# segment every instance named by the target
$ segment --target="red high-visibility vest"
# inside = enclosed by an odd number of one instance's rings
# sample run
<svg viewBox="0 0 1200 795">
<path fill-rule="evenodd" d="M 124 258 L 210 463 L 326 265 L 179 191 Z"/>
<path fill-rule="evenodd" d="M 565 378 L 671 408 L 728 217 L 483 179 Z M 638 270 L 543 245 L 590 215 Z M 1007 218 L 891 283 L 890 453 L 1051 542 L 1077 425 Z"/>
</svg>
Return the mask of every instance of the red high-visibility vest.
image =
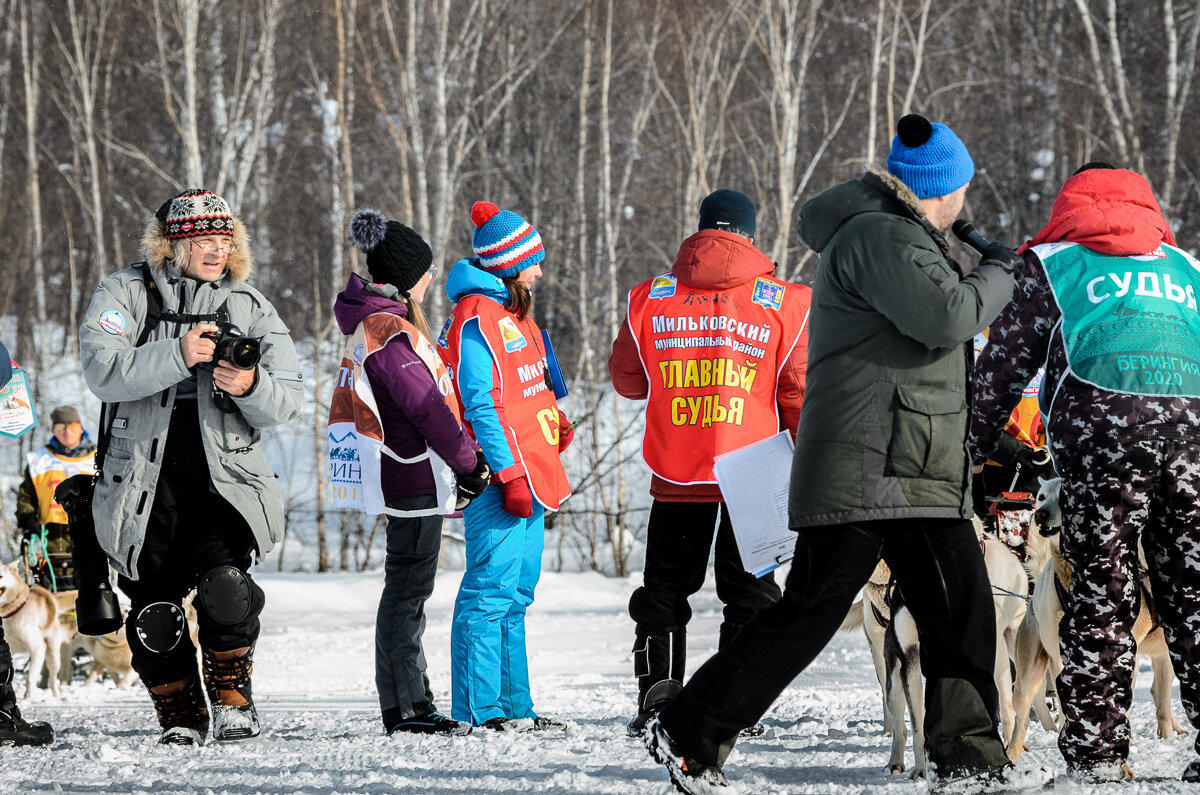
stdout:
<svg viewBox="0 0 1200 795">
<path fill-rule="evenodd" d="M 807 318 L 808 301 L 799 298 L 808 288 L 761 275 L 729 290 L 705 290 L 678 283 L 675 276 L 668 272 L 641 283 L 630 292 L 628 318 L 649 383 L 642 451 L 646 463 L 659 478 L 681 484 L 714 483 L 713 458 L 776 434 L 781 430 L 776 397 L 778 376 L 801 335 Z"/>
<path fill-rule="evenodd" d="M 438 349 L 449 367 L 452 380 L 457 380 L 461 350 L 461 331 L 467 321 L 478 317 L 479 329 L 493 357 L 493 379 L 500 391 L 498 402 L 500 420 L 515 458 L 525 469 L 533 495 L 547 509 L 555 511 L 570 494 L 570 487 L 559 454 L 559 413 L 555 397 L 545 378 L 546 360 L 542 347 L 540 330 L 530 318 L 519 319 L 496 301 L 483 295 L 467 295 L 455 305 L 446 338 L 446 345 Z M 469 422 L 464 420 L 464 427 L 475 436 Z"/>
</svg>

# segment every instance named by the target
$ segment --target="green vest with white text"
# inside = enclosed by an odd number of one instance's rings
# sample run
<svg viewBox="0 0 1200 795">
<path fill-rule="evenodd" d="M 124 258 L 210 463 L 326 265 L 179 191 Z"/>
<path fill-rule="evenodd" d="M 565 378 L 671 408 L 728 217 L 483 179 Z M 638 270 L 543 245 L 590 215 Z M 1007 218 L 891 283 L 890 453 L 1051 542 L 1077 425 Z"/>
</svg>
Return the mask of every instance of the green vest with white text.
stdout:
<svg viewBox="0 0 1200 795">
<path fill-rule="evenodd" d="M 1051 243 L 1033 247 L 1042 263 L 1062 316 L 1061 332 L 1071 374 L 1100 389 L 1129 394 L 1200 397 L 1200 318 L 1196 297 L 1200 290 L 1200 262 L 1182 250 L 1165 244 L 1147 254 L 1134 256 L 1105 255 L 1074 243 Z M 1042 411 L 1047 412 L 1052 396 L 1043 393 L 1040 397 Z"/>
</svg>

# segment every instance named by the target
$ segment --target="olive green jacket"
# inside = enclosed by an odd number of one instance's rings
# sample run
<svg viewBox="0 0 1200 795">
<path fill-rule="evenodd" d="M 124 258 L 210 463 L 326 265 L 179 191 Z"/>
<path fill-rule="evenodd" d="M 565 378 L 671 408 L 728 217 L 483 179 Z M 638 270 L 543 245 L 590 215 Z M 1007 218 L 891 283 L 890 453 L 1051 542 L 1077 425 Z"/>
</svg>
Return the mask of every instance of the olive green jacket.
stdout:
<svg viewBox="0 0 1200 795">
<path fill-rule="evenodd" d="M 789 514 L 791 527 L 910 517 L 970 517 L 970 461 L 966 444 L 972 359 L 971 341 L 1011 299 L 1015 280 L 998 266 L 982 265 L 967 275 L 949 258 L 946 238 L 929 223 L 916 197 L 895 177 L 872 171 L 862 178 L 832 186 L 805 204 L 799 212 L 798 233 L 801 241 L 820 254 L 812 297 L 806 397 L 799 422 L 791 475 Z"/>
</svg>

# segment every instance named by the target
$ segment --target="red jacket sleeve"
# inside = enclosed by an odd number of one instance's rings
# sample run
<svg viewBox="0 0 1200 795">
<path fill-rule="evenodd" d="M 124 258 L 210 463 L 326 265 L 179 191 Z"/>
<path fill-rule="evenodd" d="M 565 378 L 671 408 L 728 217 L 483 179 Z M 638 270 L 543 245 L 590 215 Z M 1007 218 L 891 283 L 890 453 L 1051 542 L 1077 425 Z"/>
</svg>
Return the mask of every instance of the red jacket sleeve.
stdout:
<svg viewBox="0 0 1200 795">
<path fill-rule="evenodd" d="M 801 332 L 791 353 L 781 370 L 778 382 L 777 397 L 782 429 L 788 430 L 794 439 L 804 397 L 807 362 L 808 330 L 808 316 L 811 291 L 805 290 L 800 292 L 804 296 L 803 319 Z"/>
<path fill-rule="evenodd" d="M 617 337 L 612 346 L 612 351 L 608 364 L 611 380 L 616 391 L 625 398 L 636 400 L 645 399 L 649 391 L 649 382 L 626 316 Z"/>
</svg>

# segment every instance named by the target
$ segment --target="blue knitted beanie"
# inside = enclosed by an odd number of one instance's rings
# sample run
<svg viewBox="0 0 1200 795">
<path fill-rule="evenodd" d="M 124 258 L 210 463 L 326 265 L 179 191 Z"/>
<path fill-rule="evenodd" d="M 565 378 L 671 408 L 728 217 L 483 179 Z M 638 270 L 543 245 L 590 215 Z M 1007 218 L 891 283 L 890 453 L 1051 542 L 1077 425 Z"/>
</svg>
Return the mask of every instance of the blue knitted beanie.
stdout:
<svg viewBox="0 0 1200 795">
<path fill-rule="evenodd" d="M 476 228 L 473 235 L 472 244 L 479 267 L 499 278 L 515 277 L 523 270 L 543 261 L 545 256 L 542 240 L 538 232 L 520 216 L 508 210 L 502 210 L 492 203 L 480 201 L 472 205 L 471 218 Z"/>
<path fill-rule="evenodd" d="M 964 144 L 949 127 L 939 123 L 932 123 L 919 114 L 911 114 L 900 118 L 887 162 L 888 171 L 907 185 L 918 198 L 925 199 L 953 193 L 971 180 L 974 173 L 974 164 Z"/>
</svg>

